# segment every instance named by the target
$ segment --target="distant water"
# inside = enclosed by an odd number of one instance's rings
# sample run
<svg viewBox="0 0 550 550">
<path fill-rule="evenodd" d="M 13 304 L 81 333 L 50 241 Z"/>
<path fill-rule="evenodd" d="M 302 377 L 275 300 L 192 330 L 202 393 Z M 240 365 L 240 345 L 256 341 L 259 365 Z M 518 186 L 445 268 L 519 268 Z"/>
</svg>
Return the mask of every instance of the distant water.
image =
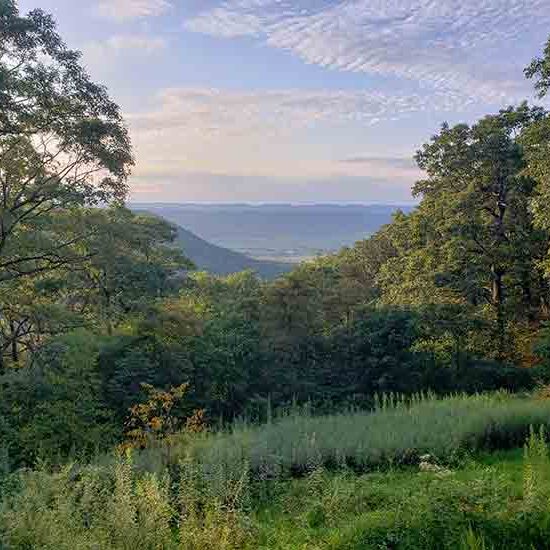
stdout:
<svg viewBox="0 0 550 550">
<path fill-rule="evenodd" d="M 320 204 L 302 205 L 280 204 L 252 205 L 244 204 L 132 204 L 132 208 L 149 210 L 191 231 L 211 243 L 262 259 L 294 261 L 337 250 L 344 246 L 348 246 L 375 233 L 382 226 L 391 222 L 393 213 L 397 210 L 408 212 L 414 208 L 410 205 L 352 205 Z"/>
</svg>

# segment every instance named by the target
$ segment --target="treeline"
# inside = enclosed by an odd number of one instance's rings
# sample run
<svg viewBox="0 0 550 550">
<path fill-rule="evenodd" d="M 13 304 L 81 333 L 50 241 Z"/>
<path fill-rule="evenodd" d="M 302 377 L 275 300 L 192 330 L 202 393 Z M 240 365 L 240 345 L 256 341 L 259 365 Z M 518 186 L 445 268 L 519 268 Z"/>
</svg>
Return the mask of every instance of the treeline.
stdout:
<svg viewBox="0 0 550 550">
<path fill-rule="evenodd" d="M 53 19 L 39 10 L 22 17 L 12 0 L 0 0 L 0 449 L 7 468 L 104 450 L 133 436 L 157 437 L 182 428 L 200 429 L 203 422 L 228 422 L 241 415 L 261 419 L 273 408 L 312 401 L 319 410 L 371 406 L 376 394 L 528 389 L 544 378 L 550 355 L 550 333 L 546 327 L 550 311 L 550 116 L 544 109 L 525 105 L 507 108 L 472 125 L 444 126 L 416 155 L 427 177 L 413 186 L 421 204 L 411 215 L 399 214 L 377 234 L 337 254 L 306 263 L 273 282 L 264 282 L 249 271 L 222 278 L 196 272 L 175 244 L 176 228 L 154 216 L 132 213 L 123 206 L 133 160 L 130 141 L 121 114 L 104 89 L 93 82 L 79 64 L 79 54 L 66 48 L 56 31 Z M 550 88 L 550 41 L 544 56 L 526 69 L 542 98 Z"/>
</svg>

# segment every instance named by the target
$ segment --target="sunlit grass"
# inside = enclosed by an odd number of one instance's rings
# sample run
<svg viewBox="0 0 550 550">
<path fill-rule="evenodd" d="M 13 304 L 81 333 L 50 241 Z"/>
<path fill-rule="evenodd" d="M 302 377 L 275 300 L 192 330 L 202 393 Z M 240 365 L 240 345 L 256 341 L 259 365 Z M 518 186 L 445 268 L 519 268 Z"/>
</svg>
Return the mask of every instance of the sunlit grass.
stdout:
<svg viewBox="0 0 550 550">
<path fill-rule="evenodd" d="M 11 549 L 132 550 L 136 548 L 155 550 L 241 549 L 246 550 L 380 550 L 432 550 L 524 548 L 546 548 L 550 530 L 550 466 L 546 447 L 536 433 L 531 437 L 525 452 L 511 451 L 469 460 L 464 466 L 444 476 L 420 472 L 413 467 L 361 475 L 348 471 L 333 474 L 321 467 L 302 478 L 251 485 L 245 474 L 237 484 L 227 485 L 223 494 L 201 468 L 190 462 L 161 475 L 140 473 L 125 459 L 107 467 L 66 468 L 54 474 L 43 471 L 22 473 L 12 479 L 0 509 L 0 539 Z"/>
</svg>

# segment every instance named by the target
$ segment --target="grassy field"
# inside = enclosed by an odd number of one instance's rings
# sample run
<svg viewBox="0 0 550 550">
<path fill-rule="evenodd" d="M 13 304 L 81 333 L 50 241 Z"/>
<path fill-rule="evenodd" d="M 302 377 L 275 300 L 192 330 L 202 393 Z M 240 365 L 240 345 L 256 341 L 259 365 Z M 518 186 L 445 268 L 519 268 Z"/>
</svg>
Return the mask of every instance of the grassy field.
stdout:
<svg viewBox="0 0 550 550">
<path fill-rule="evenodd" d="M 179 549 L 183 550 L 236 549 L 313 550 L 406 549 L 550 549 L 550 462 L 544 433 L 528 427 L 549 424 L 550 402 L 498 395 L 489 397 L 457 397 L 443 401 L 425 400 L 412 404 L 387 404 L 371 415 L 360 413 L 316 418 L 305 414 L 277 420 L 265 427 L 239 426 L 230 433 L 206 436 L 195 440 L 181 438 L 176 446 L 90 465 L 70 465 L 54 471 L 45 467 L 4 478 L 0 486 L 0 547 L 7 549 L 90 550 Z M 310 441 L 312 432 L 316 434 L 315 452 L 299 442 Z M 420 452 L 433 455 L 424 461 L 429 467 L 419 467 Z M 334 460 L 336 448 L 346 460 Z M 367 457 L 357 468 L 359 452 Z M 524 449 L 516 445 L 528 437 Z M 273 471 L 272 464 L 284 465 Z"/>
<path fill-rule="evenodd" d="M 141 455 L 137 460 L 145 470 L 160 471 L 164 466 L 188 458 L 208 470 L 223 470 L 236 480 L 245 468 L 250 470 L 254 478 L 262 480 L 284 479 L 305 474 L 322 467 L 332 470 L 349 468 L 359 473 L 382 467 L 417 464 L 420 456 L 426 453 L 434 455 L 441 463 L 453 464 L 468 454 L 485 450 L 514 448 L 522 445 L 531 425 L 550 427 L 550 401 L 516 397 L 504 393 L 478 396 L 458 396 L 442 399 L 420 396 L 407 400 L 390 397 L 380 399 L 378 408 L 373 412 L 352 412 L 327 416 L 313 416 L 306 410 L 292 413 L 261 426 L 239 422 L 229 431 L 210 434 L 202 438 L 182 438 L 170 447 L 163 450 L 154 449 Z"/>
</svg>

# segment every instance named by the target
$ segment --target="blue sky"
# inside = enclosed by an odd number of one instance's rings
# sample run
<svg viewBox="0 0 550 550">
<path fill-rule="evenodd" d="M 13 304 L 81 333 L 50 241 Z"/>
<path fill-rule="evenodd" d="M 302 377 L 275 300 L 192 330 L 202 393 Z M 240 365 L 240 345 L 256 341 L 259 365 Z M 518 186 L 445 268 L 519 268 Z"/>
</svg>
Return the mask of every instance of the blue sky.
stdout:
<svg viewBox="0 0 550 550">
<path fill-rule="evenodd" d="M 523 79 L 522 69 L 541 50 L 550 32 L 550 0 L 86 0 L 20 0 L 20 11 L 40 8 L 53 13 L 68 44 L 83 51 L 85 63 L 95 80 L 105 83 L 124 110 L 134 143 L 137 163 L 131 182 L 131 200 L 169 202 L 410 202 L 410 186 L 420 175 L 411 159 L 416 149 L 436 132 L 441 122 L 469 122 L 509 104 L 533 98 L 530 84 Z"/>
</svg>

